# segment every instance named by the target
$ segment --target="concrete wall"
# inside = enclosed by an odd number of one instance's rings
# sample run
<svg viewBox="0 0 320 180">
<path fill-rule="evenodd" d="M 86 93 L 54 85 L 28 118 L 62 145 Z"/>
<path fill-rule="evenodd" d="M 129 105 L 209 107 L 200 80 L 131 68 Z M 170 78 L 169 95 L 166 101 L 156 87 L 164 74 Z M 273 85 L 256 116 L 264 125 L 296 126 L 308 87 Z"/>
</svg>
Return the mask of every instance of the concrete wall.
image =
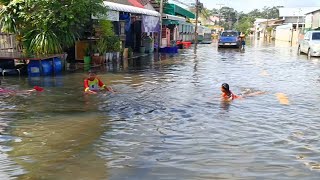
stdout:
<svg viewBox="0 0 320 180">
<path fill-rule="evenodd" d="M 276 29 L 275 38 L 276 41 L 280 41 L 287 42 L 291 43 L 292 40 L 292 45 L 297 45 L 299 37 L 299 31 L 293 30 L 292 32 L 292 28 L 290 28 L 289 26 L 285 28 L 278 28 Z"/>
<path fill-rule="evenodd" d="M 316 12 L 313 14 L 312 21 L 312 29 L 316 29 L 320 27 L 320 11 Z"/>
</svg>

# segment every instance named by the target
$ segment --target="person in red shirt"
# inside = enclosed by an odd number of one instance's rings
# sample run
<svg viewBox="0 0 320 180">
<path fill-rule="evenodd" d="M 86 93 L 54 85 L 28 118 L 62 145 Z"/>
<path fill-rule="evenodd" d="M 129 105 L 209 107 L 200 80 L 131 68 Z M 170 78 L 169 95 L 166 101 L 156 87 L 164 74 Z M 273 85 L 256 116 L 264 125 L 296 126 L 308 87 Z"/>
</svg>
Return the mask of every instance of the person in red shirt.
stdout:
<svg viewBox="0 0 320 180">
<path fill-rule="evenodd" d="M 232 100 L 236 99 L 243 98 L 250 96 L 254 96 L 259 95 L 267 93 L 265 92 L 259 91 L 250 93 L 248 92 L 243 93 L 243 95 L 237 95 L 231 92 L 231 91 L 228 84 L 227 83 L 223 83 L 221 87 L 222 94 L 221 95 L 222 99 L 225 100 Z"/>
<path fill-rule="evenodd" d="M 229 88 L 229 85 L 227 83 L 223 83 L 221 87 L 222 94 L 221 97 L 225 100 L 232 100 L 240 98 L 241 96 L 236 95 L 231 92 Z"/>
<path fill-rule="evenodd" d="M 94 94 L 101 90 L 106 90 L 110 92 L 114 92 L 112 88 L 110 87 L 108 87 L 99 79 L 94 71 L 90 70 L 88 75 L 90 76 L 84 80 L 84 88 L 85 93 Z"/>
<path fill-rule="evenodd" d="M 4 94 L 5 95 L 10 95 L 23 94 L 27 94 L 33 92 L 43 92 L 44 90 L 43 88 L 38 86 L 34 86 L 33 89 L 27 90 L 18 91 L 9 89 L 3 88 L 0 87 L 0 95 Z M 1 83 L 1 79 L 0 81 L 0 85 L 2 85 Z"/>
</svg>

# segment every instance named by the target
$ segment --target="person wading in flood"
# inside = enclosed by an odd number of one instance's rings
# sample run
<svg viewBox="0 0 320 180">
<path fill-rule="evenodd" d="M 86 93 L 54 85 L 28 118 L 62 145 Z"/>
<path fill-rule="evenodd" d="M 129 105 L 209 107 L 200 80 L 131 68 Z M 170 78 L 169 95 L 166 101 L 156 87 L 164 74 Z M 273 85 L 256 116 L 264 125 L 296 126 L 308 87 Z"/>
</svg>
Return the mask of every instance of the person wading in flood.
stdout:
<svg viewBox="0 0 320 180">
<path fill-rule="evenodd" d="M 240 36 L 239 34 L 240 48 L 242 50 L 244 50 L 246 44 L 245 39 L 245 34 L 244 34 L 241 32 Z"/>
<path fill-rule="evenodd" d="M 107 87 L 97 76 L 95 71 L 91 70 L 88 73 L 88 78 L 85 79 L 84 82 L 85 93 L 90 94 L 95 94 L 99 91 L 102 90 L 106 90 L 110 92 L 114 92 L 114 91 L 111 87 Z"/>
<path fill-rule="evenodd" d="M 221 92 L 222 90 L 221 98 L 224 100 L 232 100 L 246 97 L 251 96 L 259 95 L 261 94 L 265 94 L 265 92 L 262 92 L 260 91 L 252 93 L 240 95 L 236 95 L 232 93 L 230 89 L 228 84 L 227 83 L 223 83 L 221 86 Z"/>
</svg>

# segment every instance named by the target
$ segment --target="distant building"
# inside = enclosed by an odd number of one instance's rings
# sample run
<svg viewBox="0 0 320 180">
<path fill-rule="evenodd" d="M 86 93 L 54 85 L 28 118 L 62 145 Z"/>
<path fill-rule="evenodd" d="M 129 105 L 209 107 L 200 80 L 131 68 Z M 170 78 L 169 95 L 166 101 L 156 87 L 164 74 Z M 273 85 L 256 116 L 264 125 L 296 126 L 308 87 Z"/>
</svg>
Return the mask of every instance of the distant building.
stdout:
<svg viewBox="0 0 320 180">
<path fill-rule="evenodd" d="M 320 30 L 320 7 L 319 9 L 306 13 L 305 24 L 305 29 L 308 30 Z"/>
<path fill-rule="evenodd" d="M 282 25 L 284 21 L 283 19 L 262 19 L 258 18 L 254 23 L 254 27 L 251 30 L 254 34 L 257 39 L 265 37 L 265 38 L 274 39 L 276 38 L 276 27 Z"/>
<path fill-rule="evenodd" d="M 303 27 L 305 23 L 306 14 L 310 12 L 320 9 L 320 7 L 299 7 L 295 8 L 279 8 L 279 17 L 283 19 L 284 20 L 284 24 L 288 24 L 292 23 L 293 28 L 296 29 L 297 25 L 300 27 Z"/>
</svg>

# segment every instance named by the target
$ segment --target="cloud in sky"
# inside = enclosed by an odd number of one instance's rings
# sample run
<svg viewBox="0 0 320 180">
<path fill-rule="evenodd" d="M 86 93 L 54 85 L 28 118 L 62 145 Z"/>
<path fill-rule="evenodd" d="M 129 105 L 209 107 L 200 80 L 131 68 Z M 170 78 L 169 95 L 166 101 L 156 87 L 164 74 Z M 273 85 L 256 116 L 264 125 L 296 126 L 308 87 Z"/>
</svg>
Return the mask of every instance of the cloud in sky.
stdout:
<svg viewBox="0 0 320 180">
<path fill-rule="evenodd" d="M 248 12 L 254 9 L 261 9 L 265 6 L 274 6 L 295 7 L 311 7 L 316 6 L 320 7 L 320 0 L 200 0 L 200 2 L 204 4 L 204 6 L 210 9 L 214 8 L 218 8 L 220 7 L 216 4 L 224 4 L 224 6 L 232 7 L 238 11 L 241 11 Z M 196 1 L 194 0 L 179 0 L 182 2 L 186 2 L 184 3 L 190 4 L 190 1 Z M 175 1 L 171 0 L 171 3 Z"/>
</svg>

